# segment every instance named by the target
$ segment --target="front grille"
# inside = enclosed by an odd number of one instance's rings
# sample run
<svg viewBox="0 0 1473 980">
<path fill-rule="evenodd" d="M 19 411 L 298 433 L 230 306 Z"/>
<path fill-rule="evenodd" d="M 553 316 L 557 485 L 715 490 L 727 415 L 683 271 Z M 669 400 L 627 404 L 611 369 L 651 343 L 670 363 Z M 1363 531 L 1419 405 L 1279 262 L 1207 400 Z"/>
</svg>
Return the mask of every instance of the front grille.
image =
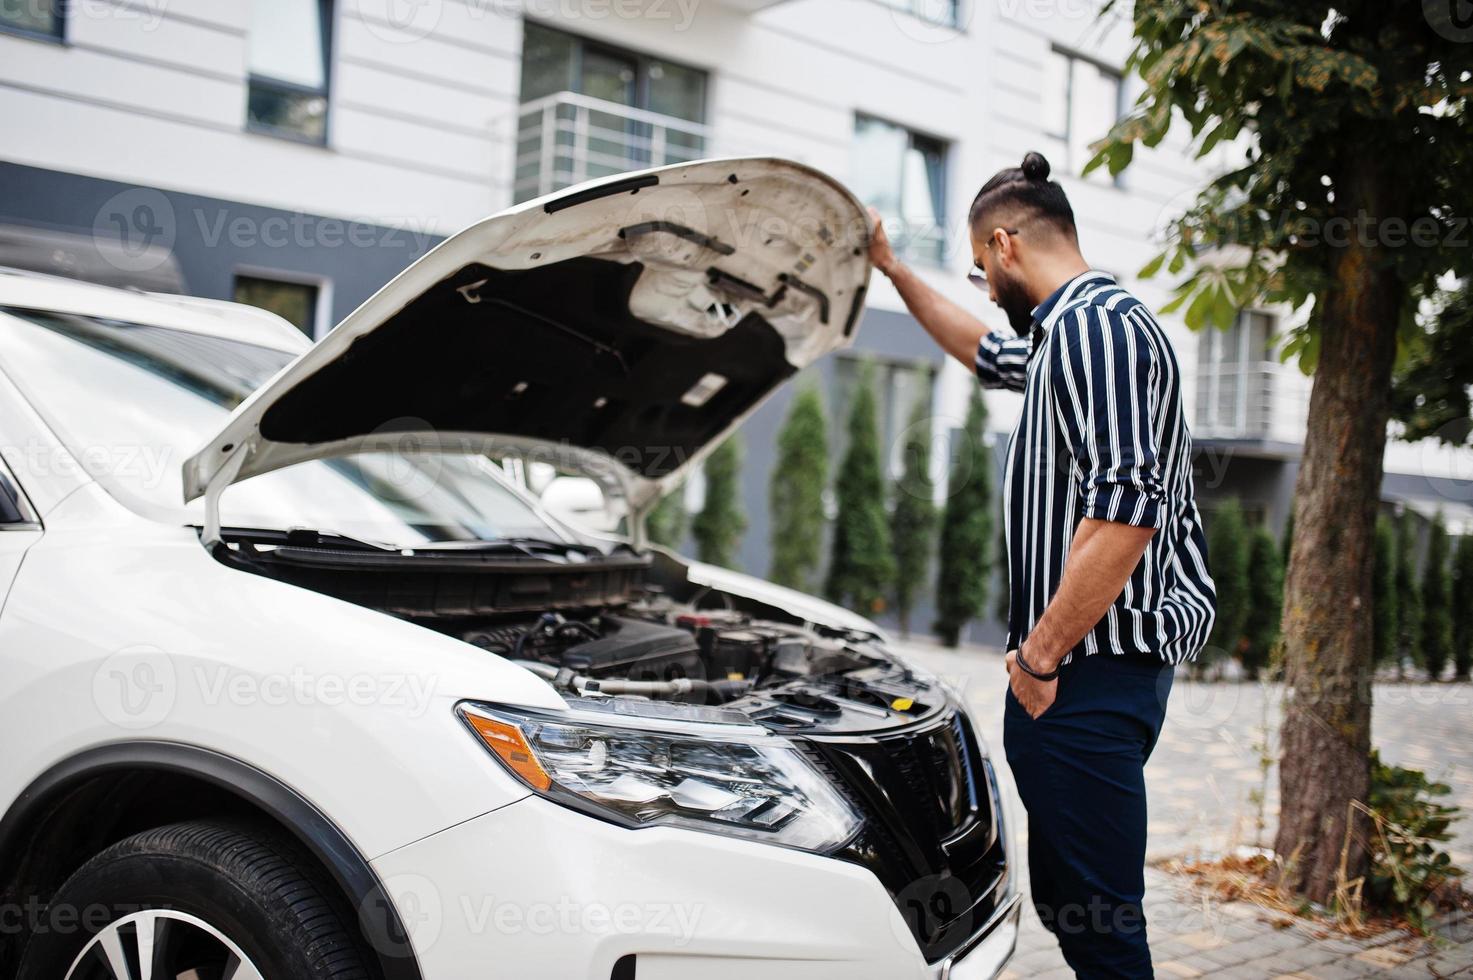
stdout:
<svg viewBox="0 0 1473 980">
<path fill-rule="evenodd" d="M 990 768 L 963 713 L 956 711 L 927 728 L 891 736 L 806 741 L 805 752 L 840 786 L 863 816 L 863 829 L 837 856 L 871 869 L 889 891 L 929 962 L 938 961 L 956 950 L 989 919 L 1008 889 L 1005 849 Z"/>
</svg>

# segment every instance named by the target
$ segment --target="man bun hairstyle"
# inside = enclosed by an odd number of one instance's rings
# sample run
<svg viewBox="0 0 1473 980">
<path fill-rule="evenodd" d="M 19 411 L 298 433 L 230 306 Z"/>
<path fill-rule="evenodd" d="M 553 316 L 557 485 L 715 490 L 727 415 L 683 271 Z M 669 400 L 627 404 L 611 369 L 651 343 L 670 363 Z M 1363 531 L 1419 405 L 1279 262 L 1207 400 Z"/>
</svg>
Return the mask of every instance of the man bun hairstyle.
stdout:
<svg viewBox="0 0 1473 980">
<path fill-rule="evenodd" d="M 1076 236 L 1074 214 L 1062 186 L 1056 181 L 1049 180 L 1050 164 L 1042 154 L 1032 151 L 1026 153 L 1020 166 L 1001 170 L 986 182 L 973 200 L 969 214 L 969 223 L 974 229 L 985 220 L 996 226 L 1026 221 L 1042 223 L 1071 236 Z"/>
<path fill-rule="evenodd" d="M 1024 177 L 1031 181 L 1042 181 L 1047 180 L 1051 169 L 1049 163 L 1041 154 L 1031 150 L 1024 157 L 1020 169 Z"/>
</svg>

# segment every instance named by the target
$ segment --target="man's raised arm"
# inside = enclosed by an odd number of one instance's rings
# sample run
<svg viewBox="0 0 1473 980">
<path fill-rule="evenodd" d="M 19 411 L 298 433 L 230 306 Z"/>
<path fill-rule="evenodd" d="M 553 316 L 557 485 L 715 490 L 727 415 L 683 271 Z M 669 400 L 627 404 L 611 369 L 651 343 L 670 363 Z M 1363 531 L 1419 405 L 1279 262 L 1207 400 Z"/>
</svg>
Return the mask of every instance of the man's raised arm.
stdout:
<svg viewBox="0 0 1473 980">
<path fill-rule="evenodd" d="M 922 325 L 944 352 L 954 357 L 975 373 L 985 386 L 1022 390 L 1027 360 L 1027 340 L 1003 337 L 994 332 L 973 315 L 929 285 L 896 256 L 877 213 L 870 209 L 873 226 L 869 252 L 871 263 L 891 280 L 912 316 Z"/>
</svg>

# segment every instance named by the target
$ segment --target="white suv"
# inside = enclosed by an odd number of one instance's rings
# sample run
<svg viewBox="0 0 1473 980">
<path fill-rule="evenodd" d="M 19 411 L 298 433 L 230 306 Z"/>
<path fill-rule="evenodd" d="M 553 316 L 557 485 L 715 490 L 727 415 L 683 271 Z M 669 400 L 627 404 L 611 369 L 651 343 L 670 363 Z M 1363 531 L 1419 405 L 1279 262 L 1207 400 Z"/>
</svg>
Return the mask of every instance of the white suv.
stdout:
<svg viewBox="0 0 1473 980">
<path fill-rule="evenodd" d="M 992 766 L 954 692 L 895 657 L 869 621 L 807 596 L 643 546 L 643 513 L 788 376 L 850 341 L 869 274 L 863 209 L 831 179 L 789 162 L 709 161 L 598 181 L 500 214 L 450 239 L 379 292 L 314 347 L 275 316 L 231 305 L 0 273 L 0 883 L 0 976 L 37 980 L 469 980 L 865 979 L 993 977 L 1016 942 L 1018 895 Z M 576 529 L 554 518 L 506 475 L 528 458 L 596 478 L 627 516 L 627 542 Z"/>
</svg>

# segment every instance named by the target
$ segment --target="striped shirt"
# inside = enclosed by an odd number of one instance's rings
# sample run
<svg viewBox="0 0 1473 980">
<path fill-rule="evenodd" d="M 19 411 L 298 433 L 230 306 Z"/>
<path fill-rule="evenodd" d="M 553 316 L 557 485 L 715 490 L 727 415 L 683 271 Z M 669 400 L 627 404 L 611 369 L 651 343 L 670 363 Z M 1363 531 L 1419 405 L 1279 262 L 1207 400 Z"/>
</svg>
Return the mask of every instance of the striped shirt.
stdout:
<svg viewBox="0 0 1473 980">
<path fill-rule="evenodd" d="M 1216 595 L 1194 491 L 1191 440 L 1184 418 L 1178 364 L 1166 335 L 1147 308 L 1105 273 L 1089 271 L 1065 284 L 1034 310 L 1032 336 L 1006 339 L 990 333 L 982 339 L 975 363 L 981 384 L 1023 392 L 1023 410 L 1007 450 L 1004 504 L 1010 586 L 1009 649 L 1020 648 L 1057 590 L 1077 525 L 1085 517 L 1157 529 L 1135 571 L 1106 615 L 1071 653 L 1108 653 L 1183 662 L 1193 660 L 1206 641 L 1215 617 Z"/>
</svg>

